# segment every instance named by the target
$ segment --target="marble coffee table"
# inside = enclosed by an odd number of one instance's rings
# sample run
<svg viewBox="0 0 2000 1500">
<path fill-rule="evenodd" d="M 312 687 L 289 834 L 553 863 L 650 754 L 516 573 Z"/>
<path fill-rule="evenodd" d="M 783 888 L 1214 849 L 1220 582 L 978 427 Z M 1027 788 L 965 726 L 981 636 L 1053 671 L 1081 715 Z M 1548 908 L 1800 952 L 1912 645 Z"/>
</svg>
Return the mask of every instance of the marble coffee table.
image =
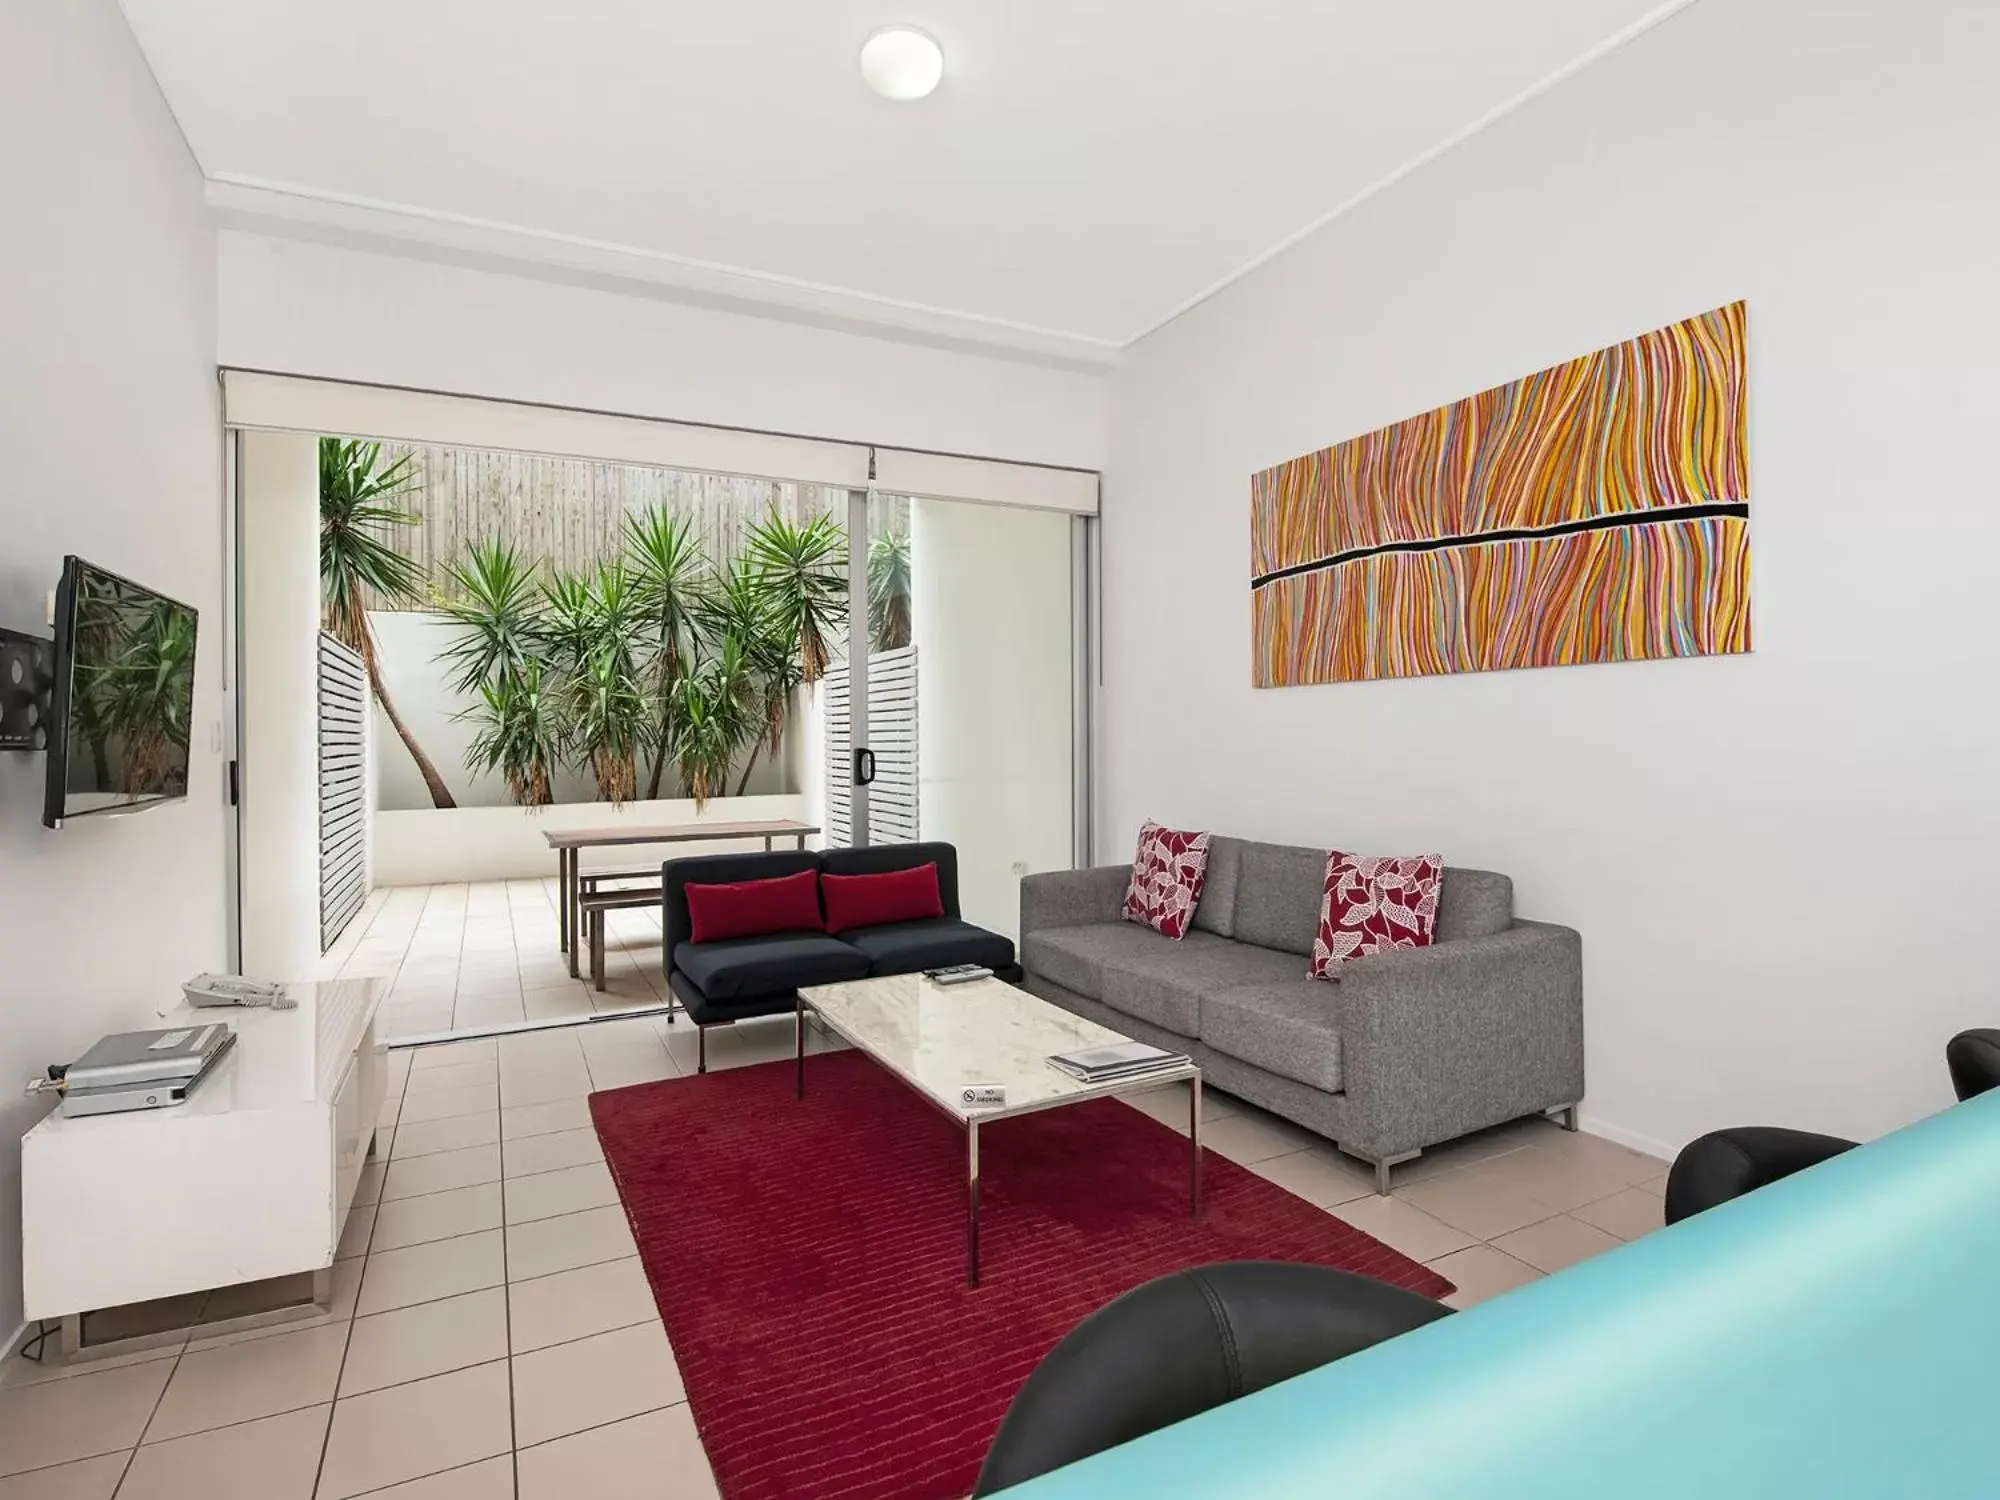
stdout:
<svg viewBox="0 0 2000 1500">
<path fill-rule="evenodd" d="M 809 1014 L 892 1073 L 965 1129 L 967 1148 L 966 1266 L 968 1286 L 979 1283 L 979 1127 L 984 1123 L 1093 1099 L 1139 1092 L 1178 1080 L 1190 1083 L 1190 1212 L 1198 1218 L 1201 1204 L 1201 1075 L 1190 1062 L 1108 1082 L 1090 1083 L 1069 1076 L 1046 1063 L 1050 1055 L 1133 1040 L 994 978 L 946 987 L 912 974 L 802 988 L 796 1014 L 796 1095 L 805 1098 L 805 1037 Z M 977 1084 L 999 1084 L 1007 1090 L 1005 1104 L 968 1106 L 963 1090 Z"/>
</svg>

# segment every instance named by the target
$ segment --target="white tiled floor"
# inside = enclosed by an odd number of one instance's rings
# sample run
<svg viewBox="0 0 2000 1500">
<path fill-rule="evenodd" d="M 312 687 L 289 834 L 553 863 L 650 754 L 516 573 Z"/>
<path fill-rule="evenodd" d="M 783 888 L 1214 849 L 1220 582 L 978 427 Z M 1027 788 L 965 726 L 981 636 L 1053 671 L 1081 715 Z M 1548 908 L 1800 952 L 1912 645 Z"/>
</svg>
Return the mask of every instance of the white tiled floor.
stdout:
<svg viewBox="0 0 2000 1500">
<path fill-rule="evenodd" d="M 397 1037 L 608 1012 L 665 1002 L 658 911 L 640 907 L 608 913 L 605 992 L 594 992 L 587 977 L 572 979 L 558 941 L 555 879 L 538 879 L 377 889 L 323 962 L 326 973 L 381 975 L 392 982 L 383 1016 L 387 1036 Z"/>
<path fill-rule="evenodd" d="M 584 1104 L 590 1092 L 694 1071 L 693 1027 L 640 1017 L 395 1053 L 379 1145 L 340 1248 L 331 1315 L 246 1334 L 178 1339 L 116 1360 L 50 1371 L 16 1358 L 0 1372 L 0 1500 L 507 1500 L 579 1495 L 692 1499 L 716 1493 L 674 1362 Z M 1401 1169 L 1391 1198 L 1374 1197 L 1370 1172 L 1297 1127 L 1210 1089 L 1203 1136 L 1213 1149 L 1451 1277 L 1464 1307 L 1658 1227 L 1666 1164 L 1541 1121 L 1516 1122 L 1442 1148 Z M 336 960 L 392 974 L 409 1031 L 441 1029 L 467 1000 L 483 1015 L 524 999 L 559 964 L 551 899 L 542 882 L 379 892 Z M 711 1035 L 709 1065 L 716 1069 L 789 1057 L 792 1024 L 785 1017 Z M 659 955 L 640 924 L 628 924 L 615 1003 L 632 1004 Z M 1150 1115 L 1185 1130 L 1185 1092 L 1172 1087 L 1134 1101 Z M 208 1297 L 210 1316 L 255 1302 L 253 1288 Z M 446 1001 L 405 989 L 416 973 Z M 450 986 L 440 977 L 455 933 Z M 500 973 L 503 942 L 517 967 Z"/>
</svg>

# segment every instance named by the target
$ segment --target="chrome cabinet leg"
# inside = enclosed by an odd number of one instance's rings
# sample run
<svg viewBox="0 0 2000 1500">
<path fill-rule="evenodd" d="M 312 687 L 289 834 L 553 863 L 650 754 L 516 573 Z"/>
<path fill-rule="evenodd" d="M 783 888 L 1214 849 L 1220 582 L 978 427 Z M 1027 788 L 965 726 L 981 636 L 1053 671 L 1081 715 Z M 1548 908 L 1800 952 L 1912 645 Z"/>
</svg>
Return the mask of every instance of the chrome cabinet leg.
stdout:
<svg viewBox="0 0 2000 1500">
<path fill-rule="evenodd" d="M 1190 1211 L 1193 1218 L 1200 1218 L 1202 1204 L 1201 1120 L 1202 1110 L 1202 1083 L 1198 1073 L 1190 1082 Z"/>
<path fill-rule="evenodd" d="M 979 1283 L 979 1169 L 978 1124 L 975 1119 L 967 1122 L 967 1218 L 966 1229 L 967 1287 L 977 1287 Z"/>
</svg>

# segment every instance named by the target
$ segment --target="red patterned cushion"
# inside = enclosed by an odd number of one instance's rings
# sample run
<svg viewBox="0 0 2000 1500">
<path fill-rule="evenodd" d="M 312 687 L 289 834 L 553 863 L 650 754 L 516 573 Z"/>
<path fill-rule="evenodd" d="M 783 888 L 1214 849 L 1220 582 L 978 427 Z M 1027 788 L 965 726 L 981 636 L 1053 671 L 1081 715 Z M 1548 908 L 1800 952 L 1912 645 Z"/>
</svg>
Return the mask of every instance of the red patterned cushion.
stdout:
<svg viewBox="0 0 2000 1500">
<path fill-rule="evenodd" d="M 1405 858 L 1363 857 L 1336 851 L 1328 857 L 1320 923 L 1310 969 L 1312 978 L 1332 978 L 1343 961 L 1396 949 L 1421 948 L 1431 946 L 1443 871 L 1443 857 L 1437 853 Z"/>
<path fill-rule="evenodd" d="M 1148 821 L 1140 832 L 1123 912 L 1124 918 L 1147 925 L 1175 941 L 1183 937 L 1193 916 L 1204 882 L 1209 846 L 1209 833 L 1173 831 Z"/>
</svg>

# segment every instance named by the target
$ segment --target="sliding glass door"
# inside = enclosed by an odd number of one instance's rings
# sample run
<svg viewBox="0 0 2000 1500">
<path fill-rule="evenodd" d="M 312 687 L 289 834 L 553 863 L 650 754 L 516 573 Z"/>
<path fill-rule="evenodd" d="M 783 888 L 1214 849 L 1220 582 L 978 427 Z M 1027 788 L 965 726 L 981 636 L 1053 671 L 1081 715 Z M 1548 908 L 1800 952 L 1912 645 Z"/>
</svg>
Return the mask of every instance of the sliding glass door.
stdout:
<svg viewBox="0 0 2000 1500">
<path fill-rule="evenodd" d="M 866 554 L 853 563 L 857 597 L 850 649 L 866 662 L 865 726 L 853 739 L 860 837 L 873 844 L 941 839 L 958 847 L 961 908 L 968 921 L 1015 936 L 1021 876 L 1072 866 L 1076 848 L 1078 572 L 1072 555 L 1080 525 L 1063 512 L 878 493 L 866 500 Z"/>
</svg>

